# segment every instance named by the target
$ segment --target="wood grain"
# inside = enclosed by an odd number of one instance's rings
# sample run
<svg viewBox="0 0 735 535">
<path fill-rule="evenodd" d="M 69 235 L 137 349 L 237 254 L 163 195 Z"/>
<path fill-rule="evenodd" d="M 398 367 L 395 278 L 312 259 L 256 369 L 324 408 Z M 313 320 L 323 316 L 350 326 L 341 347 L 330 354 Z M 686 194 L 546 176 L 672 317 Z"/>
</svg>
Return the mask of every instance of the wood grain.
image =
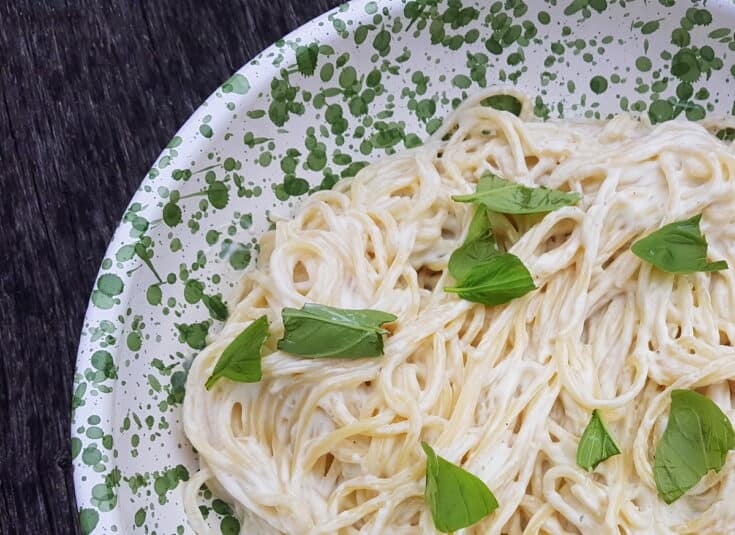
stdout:
<svg viewBox="0 0 735 535">
<path fill-rule="evenodd" d="M 14 0 L 0 3 L 0 334 L 3 342 L 0 375 L 0 534 L 79 534 L 69 451 L 71 387 L 79 334 L 90 290 L 107 244 L 126 205 L 149 166 L 171 136 L 208 94 L 247 60 L 276 39 L 340 2 L 333 0 Z"/>
</svg>

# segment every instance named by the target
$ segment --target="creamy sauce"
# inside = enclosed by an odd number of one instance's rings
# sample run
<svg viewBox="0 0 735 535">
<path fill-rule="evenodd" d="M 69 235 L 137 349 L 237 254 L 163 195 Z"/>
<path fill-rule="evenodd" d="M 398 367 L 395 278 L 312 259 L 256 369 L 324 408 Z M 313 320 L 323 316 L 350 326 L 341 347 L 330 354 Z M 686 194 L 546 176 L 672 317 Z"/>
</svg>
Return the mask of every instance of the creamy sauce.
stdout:
<svg viewBox="0 0 735 535">
<path fill-rule="evenodd" d="M 670 507 L 658 498 L 652 472 L 653 452 L 665 425 L 672 388 L 696 388 L 711 398 L 734 421 L 735 361 L 735 271 L 673 276 L 659 271 L 630 253 L 631 243 L 665 224 L 703 212 L 701 228 L 709 244 L 709 257 L 735 265 L 735 150 L 695 123 L 673 121 L 652 128 L 624 115 L 605 123 L 537 123 L 516 116 L 478 105 L 485 94 L 466 102 L 426 146 L 369 165 L 353 179 L 307 198 L 294 215 L 263 237 L 258 267 L 246 274 L 224 329 L 193 362 L 183 411 L 186 434 L 199 454 L 201 469 L 187 486 L 186 505 L 191 524 L 199 534 L 210 533 L 197 508 L 197 491 L 203 483 L 236 507 L 245 533 L 328 534 L 401 534 L 436 533 L 423 497 L 425 458 L 419 443 L 427 440 L 439 454 L 483 479 L 501 504 L 493 514 L 463 532 L 469 534 L 600 533 L 730 533 L 735 522 L 735 454 L 717 475 L 713 472 Z M 527 265 L 539 289 L 507 304 L 490 309 L 442 291 L 454 283 L 447 271 L 448 256 L 462 243 L 474 207 L 452 201 L 451 196 L 473 192 L 479 176 L 488 170 L 515 182 L 582 193 L 582 202 L 527 221 L 511 251 Z M 283 330 L 281 310 L 308 302 L 347 308 L 373 308 L 399 316 L 382 357 L 353 360 L 299 359 L 274 349 Z M 271 337 L 264 350 L 262 382 L 248 385 L 222 380 L 209 392 L 203 387 L 222 351 L 240 331 L 264 313 L 271 321 Z M 597 407 L 623 451 L 587 473 L 574 462 L 580 435 Z"/>
</svg>

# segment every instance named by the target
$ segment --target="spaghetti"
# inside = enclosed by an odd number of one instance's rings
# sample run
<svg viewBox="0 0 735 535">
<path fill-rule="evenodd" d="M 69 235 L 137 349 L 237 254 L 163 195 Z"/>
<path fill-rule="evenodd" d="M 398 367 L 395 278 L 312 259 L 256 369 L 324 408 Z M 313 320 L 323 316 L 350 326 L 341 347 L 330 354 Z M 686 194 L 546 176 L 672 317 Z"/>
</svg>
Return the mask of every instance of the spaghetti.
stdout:
<svg viewBox="0 0 735 535">
<path fill-rule="evenodd" d="M 192 526 L 200 535 L 210 533 L 198 510 L 197 493 L 202 483 L 233 504 L 247 534 L 405 534 L 436 532 L 423 498 L 425 459 L 420 442 L 427 441 L 444 457 L 481 478 L 498 498 L 499 510 L 463 532 L 468 534 L 665 533 L 727 533 L 735 522 L 735 510 L 725 499 L 735 495 L 735 455 L 719 473 L 710 472 L 684 497 L 670 506 L 658 499 L 652 469 L 654 446 L 664 429 L 671 389 L 700 389 L 735 419 L 735 274 L 732 270 L 676 276 L 661 272 L 631 254 L 630 243 L 667 223 L 700 213 L 712 256 L 735 265 L 735 151 L 698 124 L 674 121 L 651 127 L 624 115 L 603 123 L 530 122 L 527 102 L 520 117 L 480 105 L 486 93 L 465 103 L 425 145 L 365 167 L 356 177 L 308 197 L 291 220 L 282 221 L 262 237 L 257 268 L 246 273 L 224 329 L 192 363 L 184 406 L 185 431 L 200 458 L 201 469 L 188 484 L 184 503 Z M 515 253 L 529 269 L 539 290 L 492 309 L 443 291 L 454 283 L 446 268 L 449 256 L 461 243 L 474 211 L 471 205 L 453 202 L 452 195 L 467 194 L 486 170 L 521 184 L 579 192 L 583 201 L 540 216 L 517 218 L 505 229 Z M 382 357 L 351 360 L 297 358 L 274 349 L 283 328 L 280 310 L 310 302 L 345 308 L 373 308 L 398 315 Z M 222 380 L 209 392 L 204 385 L 222 351 L 248 324 L 265 314 L 271 322 L 271 336 L 264 349 L 262 381 L 253 385 Z M 600 410 L 623 452 L 588 473 L 575 464 L 576 446 L 594 408 Z"/>
</svg>

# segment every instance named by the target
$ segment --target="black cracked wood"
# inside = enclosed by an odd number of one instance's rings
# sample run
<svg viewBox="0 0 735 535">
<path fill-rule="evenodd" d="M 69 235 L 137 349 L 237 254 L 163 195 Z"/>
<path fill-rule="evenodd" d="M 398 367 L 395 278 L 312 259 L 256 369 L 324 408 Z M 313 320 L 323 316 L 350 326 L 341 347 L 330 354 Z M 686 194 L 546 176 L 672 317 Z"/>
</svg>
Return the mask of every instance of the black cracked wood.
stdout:
<svg viewBox="0 0 735 535">
<path fill-rule="evenodd" d="M 176 130 L 219 83 L 271 42 L 341 2 L 326 0 L 0 0 L 0 299 L 0 334 L 3 344 L 0 362 L 0 528 L 1 534 L 79 534 L 69 449 L 71 388 L 78 340 L 88 297 L 104 252 L 125 207 L 147 169 Z"/>
</svg>

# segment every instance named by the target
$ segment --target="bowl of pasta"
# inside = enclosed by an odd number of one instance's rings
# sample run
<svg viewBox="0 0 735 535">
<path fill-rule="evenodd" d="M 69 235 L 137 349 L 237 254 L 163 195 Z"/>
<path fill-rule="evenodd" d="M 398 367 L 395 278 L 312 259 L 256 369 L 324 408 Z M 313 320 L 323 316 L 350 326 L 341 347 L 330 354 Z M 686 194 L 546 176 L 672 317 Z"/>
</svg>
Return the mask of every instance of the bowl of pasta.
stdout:
<svg viewBox="0 0 735 535">
<path fill-rule="evenodd" d="M 72 452 L 83 533 L 288 534 L 436 534 L 733 533 L 735 481 L 735 233 L 735 8 L 728 2 L 569 0 L 554 2 L 439 0 L 354 0 L 310 22 L 265 50 L 226 80 L 172 137 L 127 207 L 95 282 L 81 338 L 73 396 Z"/>
</svg>

